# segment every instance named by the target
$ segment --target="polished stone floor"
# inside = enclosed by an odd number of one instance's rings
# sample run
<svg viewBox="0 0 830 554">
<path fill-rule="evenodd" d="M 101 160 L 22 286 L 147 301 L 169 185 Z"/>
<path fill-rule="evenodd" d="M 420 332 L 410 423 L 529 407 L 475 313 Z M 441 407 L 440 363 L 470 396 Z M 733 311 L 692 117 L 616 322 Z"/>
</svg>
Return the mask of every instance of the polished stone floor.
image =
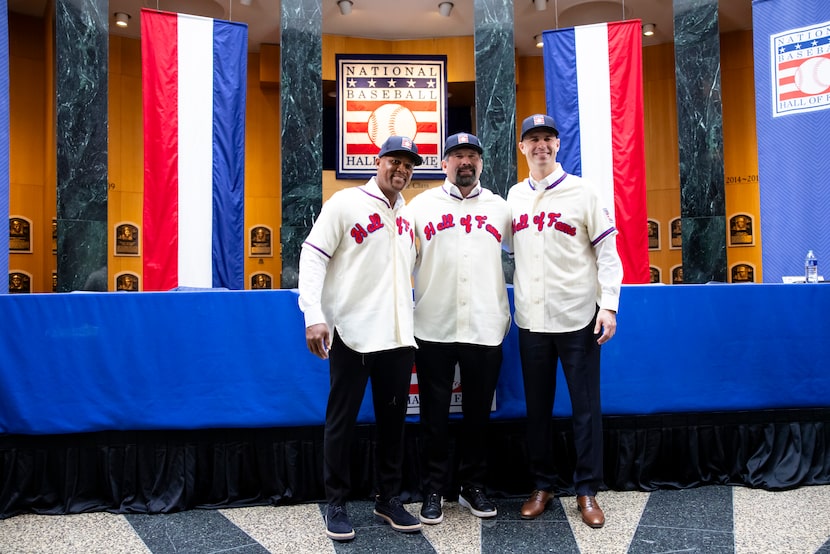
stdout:
<svg viewBox="0 0 830 554">
<path fill-rule="evenodd" d="M 311 504 L 277 507 L 260 507 L 214 510 L 198 510 L 162 515 L 121 515 L 101 513 L 61 516 L 20 515 L 0 521 L 0 554 L 39 553 L 242 553 L 449 553 L 690 553 L 830 553 L 830 486 L 804 487 L 793 491 L 773 492 L 736 487 L 710 486 L 686 490 L 661 490 L 654 492 L 602 492 L 597 496 L 608 521 L 603 529 L 591 529 L 581 523 L 573 497 L 557 498 L 540 518 L 527 522 L 518 517 L 522 499 L 496 499 L 499 515 L 482 521 L 454 502 L 445 503 L 445 521 L 415 534 L 400 534 L 374 519 L 371 502 L 350 502 L 347 507 L 356 531 L 355 540 L 337 544 L 324 536 L 323 505 Z M 421 504 L 408 505 L 409 510 L 416 514 Z"/>
</svg>

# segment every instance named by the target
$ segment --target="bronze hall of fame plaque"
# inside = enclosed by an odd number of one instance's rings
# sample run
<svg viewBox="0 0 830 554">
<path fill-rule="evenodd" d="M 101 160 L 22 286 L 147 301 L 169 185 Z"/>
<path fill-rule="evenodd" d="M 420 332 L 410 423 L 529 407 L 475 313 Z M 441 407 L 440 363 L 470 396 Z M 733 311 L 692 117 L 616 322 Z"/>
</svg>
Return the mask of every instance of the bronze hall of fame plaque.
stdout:
<svg viewBox="0 0 830 554">
<path fill-rule="evenodd" d="M 670 225 L 670 248 L 677 249 L 682 247 L 682 219 L 678 217 L 671 220 Z"/>
<path fill-rule="evenodd" d="M 129 223 L 124 223 L 116 225 L 115 234 L 115 250 L 114 254 L 117 256 L 139 256 L 139 231 L 137 226 Z"/>
<path fill-rule="evenodd" d="M 660 223 L 657 221 L 652 219 L 648 219 L 647 223 L 648 229 L 648 250 L 660 250 Z"/>
<path fill-rule="evenodd" d="M 730 218 L 730 233 L 729 231 L 730 246 L 751 246 L 754 244 L 753 229 L 753 219 L 750 215 L 744 214 L 738 214 Z"/>
<path fill-rule="evenodd" d="M 22 272 L 16 271 L 9 273 L 9 280 L 8 291 L 10 294 L 27 293 L 31 293 L 31 279 L 29 275 Z"/>
<path fill-rule="evenodd" d="M 749 283 L 754 282 L 754 267 L 748 264 L 737 264 L 731 268 L 731 277 L 732 283 Z"/>
<path fill-rule="evenodd" d="M 264 289 L 272 289 L 272 280 L 271 276 L 265 273 L 257 273 L 251 276 L 251 289 L 257 290 Z"/>
<path fill-rule="evenodd" d="M 125 273 L 117 276 L 116 279 L 116 291 L 139 291 L 139 276 L 129 273 Z"/>
<path fill-rule="evenodd" d="M 23 217 L 12 216 L 9 220 L 9 251 L 13 253 L 32 253 L 31 230 L 31 222 Z"/>
<path fill-rule="evenodd" d="M 654 284 L 655 283 L 661 283 L 661 269 L 655 266 L 650 266 L 649 270 L 650 272 L 650 283 Z"/>
<path fill-rule="evenodd" d="M 272 257 L 272 234 L 271 229 L 266 226 L 258 225 L 250 229 L 250 257 Z"/>
<path fill-rule="evenodd" d="M 51 238 L 52 244 L 52 253 L 57 255 L 57 246 L 58 228 L 57 219 L 52 217 L 51 226 L 52 234 Z"/>
<path fill-rule="evenodd" d="M 671 270 L 671 274 L 672 284 L 683 284 L 684 280 L 683 279 L 683 268 L 681 264 L 680 266 L 676 266 Z"/>
</svg>

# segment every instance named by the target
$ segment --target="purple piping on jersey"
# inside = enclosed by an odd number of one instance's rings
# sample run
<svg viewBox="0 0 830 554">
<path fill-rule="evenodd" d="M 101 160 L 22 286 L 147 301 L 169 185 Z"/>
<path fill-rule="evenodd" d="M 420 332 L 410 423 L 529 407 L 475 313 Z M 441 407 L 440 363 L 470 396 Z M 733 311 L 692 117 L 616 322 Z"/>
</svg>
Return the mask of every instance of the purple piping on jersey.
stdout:
<svg viewBox="0 0 830 554">
<path fill-rule="evenodd" d="M 591 243 L 593 247 L 597 244 L 612 233 L 616 231 L 616 227 L 611 227 L 599 236 L 594 240 Z"/>
<path fill-rule="evenodd" d="M 462 201 L 466 198 L 455 195 L 454 193 L 442 186 L 442 191 L 449 196 L 458 200 L 462 200 Z M 466 199 L 468 199 L 476 197 L 480 195 L 482 190 L 478 190 L 475 194 L 467 196 Z"/>
<path fill-rule="evenodd" d="M 358 187 L 358 190 L 371 197 L 384 202 L 387 206 L 391 208 L 391 206 L 386 198 L 377 196 L 369 192 L 362 187 Z"/>
<path fill-rule="evenodd" d="M 568 175 L 569 174 L 565 173 L 562 176 L 553 183 L 545 188 L 545 190 L 549 190 L 553 188 L 563 181 Z M 527 181 L 531 189 L 536 190 L 531 181 L 528 177 Z"/>
<path fill-rule="evenodd" d="M 331 259 L 331 255 L 330 255 L 318 247 L 307 241 L 306 240 L 303 244 L 308 246 L 316 250 L 328 258 Z"/>
</svg>

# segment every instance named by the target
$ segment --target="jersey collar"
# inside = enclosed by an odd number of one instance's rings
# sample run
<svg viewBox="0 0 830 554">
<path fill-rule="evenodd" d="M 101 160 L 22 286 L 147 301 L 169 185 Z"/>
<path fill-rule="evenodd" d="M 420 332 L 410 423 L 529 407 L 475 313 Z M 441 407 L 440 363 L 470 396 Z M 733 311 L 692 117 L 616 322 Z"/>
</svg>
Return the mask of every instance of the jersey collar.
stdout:
<svg viewBox="0 0 830 554">
<path fill-rule="evenodd" d="M 458 200 L 463 200 L 465 199 L 461 193 L 460 189 L 454 184 L 447 179 L 446 178 L 442 186 L 442 190 L 449 196 Z M 480 180 L 476 182 L 475 186 L 466 198 L 467 199 L 473 198 L 481 194 L 482 189 Z"/>
<path fill-rule="evenodd" d="M 540 181 L 536 181 L 530 176 L 528 177 L 527 182 L 533 190 L 546 190 L 552 188 L 560 183 L 567 174 L 564 171 L 560 163 L 557 162 L 556 166 L 553 172 Z"/>
</svg>

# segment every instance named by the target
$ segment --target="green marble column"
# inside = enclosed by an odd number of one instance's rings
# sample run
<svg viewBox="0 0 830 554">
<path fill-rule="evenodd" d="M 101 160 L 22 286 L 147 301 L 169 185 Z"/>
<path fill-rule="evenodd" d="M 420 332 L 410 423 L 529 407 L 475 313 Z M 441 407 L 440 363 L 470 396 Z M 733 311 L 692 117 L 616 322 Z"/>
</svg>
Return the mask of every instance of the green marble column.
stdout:
<svg viewBox="0 0 830 554">
<path fill-rule="evenodd" d="M 108 100 L 108 0 L 55 0 L 56 111 L 57 163 L 57 291 L 62 292 L 82 290 L 91 273 L 107 266 Z"/>
<path fill-rule="evenodd" d="M 673 0 L 680 178 L 682 230 L 682 255 L 685 283 L 727 282 L 725 200 L 718 11 L 718 0 Z"/>
<path fill-rule="evenodd" d="M 282 202 L 281 251 L 282 267 L 281 288 L 297 288 L 298 268 L 300 248 L 322 206 L 322 115 L 323 109 L 322 86 L 322 25 L 321 0 L 281 0 L 281 9 L 281 65 L 280 88 L 281 116 L 281 168 Z"/>
<path fill-rule="evenodd" d="M 482 178 L 482 184 L 504 197 L 517 178 L 516 141 L 516 76 L 513 29 L 513 0 L 474 0 L 474 29 L 476 86 L 475 91 L 476 113 L 476 133 L 482 143 L 486 157 Z"/>
<path fill-rule="evenodd" d="M 485 152 L 484 167 L 481 178 L 482 185 L 505 198 L 509 189 L 517 181 L 516 137 L 516 74 L 514 44 L 513 0 L 474 0 L 474 14 L 476 131 Z M 506 280 L 512 284 L 513 264 L 505 255 L 503 259 Z"/>
</svg>

